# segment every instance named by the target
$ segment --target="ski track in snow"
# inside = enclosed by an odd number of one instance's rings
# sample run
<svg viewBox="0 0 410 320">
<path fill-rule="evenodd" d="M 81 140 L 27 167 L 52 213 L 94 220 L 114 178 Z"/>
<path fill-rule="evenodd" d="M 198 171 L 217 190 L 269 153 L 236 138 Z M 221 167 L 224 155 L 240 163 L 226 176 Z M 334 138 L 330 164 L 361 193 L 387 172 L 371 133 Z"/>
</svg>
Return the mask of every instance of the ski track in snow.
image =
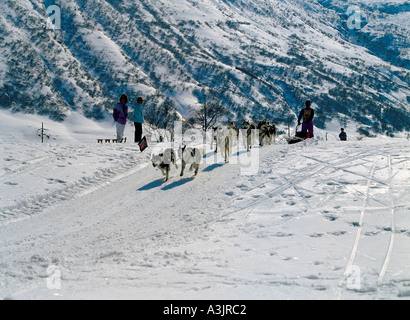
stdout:
<svg viewBox="0 0 410 320">
<path fill-rule="evenodd" d="M 33 158 L 23 155 L 23 159 L 14 159 L 13 154 L 5 159 L 8 166 L 4 168 L 3 175 L 0 175 L 0 183 L 4 186 L 18 186 L 23 184 L 22 193 L 11 194 L 5 202 L 11 204 L 2 207 L 0 214 L 0 226 L 25 219 L 44 210 L 57 203 L 95 191 L 103 186 L 115 181 L 140 169 L 136 164 L 135 153 L 135 148 L 115 154 L 115 150 L 122 149 L 120 145 L 105 154 L 99 152 L 103 146 L 94 147 L 90 150 L 78 151 L 88 147 L 74 145 L 60 148 L 55 147 L 46 151 L 47 155 Z M 33 176 L 37 178 L 32 188 L 25 188 Z M 50 170 L 49 178 L 43 173 Z M 94 159 L 99 161 L 101 164 L 93 164 Z M 112 166 L 111 161 L 119 165 L 116 167 Z M 12 161 L 16 164 L 11 166 L 7 163 Z M 53 174 L 62 178 L 52 178 Z M 55 189 L 54 184 L 60 187 Z M 145 162 L 140 166 L 146 166 Z M 25 192 L 30 193 L 27 197 Z M 92 172 L 88 171 L 92 167 Z M 80 171 L 83 166 L 84 170 Z M 66 176 L 70 181 L 67 181 Z"/>
<path fill-rule="evenodd" d="M 259 148 L 259 172 L 253 175 L 241 175 L 240 164 L 224 163 L 203 164 L 197 177 L 188 171 L 180 178 L 179 171 L 172 167 L 170 180 L 165 183 L 160 172 L 149 163 L 149 153 L 138 154 L 134 145 L 66 145 L 35 148 L 28 145 L 6 145 L 1 162 L 0 183 L 5 191 L 0 203 L 0 298 L 68 299 L 73 298 L 198 299 L 369 299 L 410 298 L 410 227 L 409 223 L 410 201 L 407 195 L 410 190 L 410 146 L 407 140 L 380 140 L 343 143 L 308 141 L 295 145 L 278 144 Z M 51 266 L 61 271 L 61 286 L 60 290 L 47 288 Z"/>
</svg>

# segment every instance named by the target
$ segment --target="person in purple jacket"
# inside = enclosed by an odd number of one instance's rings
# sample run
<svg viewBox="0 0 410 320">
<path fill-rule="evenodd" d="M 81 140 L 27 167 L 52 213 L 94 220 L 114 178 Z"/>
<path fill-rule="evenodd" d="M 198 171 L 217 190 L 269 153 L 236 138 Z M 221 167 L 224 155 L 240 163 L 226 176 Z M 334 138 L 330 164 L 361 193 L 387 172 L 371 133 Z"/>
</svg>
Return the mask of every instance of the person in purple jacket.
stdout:
<svg viewBox="0 0 410 320">
<path fill-rule="evenodd" d="M 301 111 L 298 118 L 298 125 L 300 125 L 303 118 L 302 129 L 301 131 L 307 134 L 306 138 L 312 138 L 314 137 L 313 130 L 314 126 L 313 123 L 314 113 L 314 109 L 311 108 L 311 101 L 307 100 L 305 104 L 305 108 L 301 110 Z"/>
<path fill-rule="evenodd" d="M 127 95 L 123 94 L 120 98 L 120 102 L 114 107 L 113 116 L 114 119 L 116 123 L 117 135 L 117 140 L 120 144 L 123 141 L 124 137 L 124 133 L 127 121 L 128 113 L 128 107 L 127 105 L 128 99 Z"/>
</svg>

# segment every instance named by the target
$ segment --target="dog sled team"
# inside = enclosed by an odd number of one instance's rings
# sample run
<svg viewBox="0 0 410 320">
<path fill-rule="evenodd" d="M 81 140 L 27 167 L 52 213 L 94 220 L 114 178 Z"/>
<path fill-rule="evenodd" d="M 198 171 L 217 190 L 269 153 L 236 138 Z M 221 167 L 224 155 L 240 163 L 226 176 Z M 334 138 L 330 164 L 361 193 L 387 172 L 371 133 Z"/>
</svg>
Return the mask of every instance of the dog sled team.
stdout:
<svg viewBox="0 0 410 320">
<path fill-rule="evenodd" d="M 271 125 L 269 121 L 263 121 L 256 125 L 248 121 L 244 121 L 240 129 L 233 122 L 229 122 L 224 129 L 222 126 L 214 127 L 210 137 L 210 146 L 215 154 L 221 154 L 224 161 L 228 163 L 233 154 L 233 149 L 238 146 L 242 135 L 244 145 L 248 153 L 258 140 L 261 147 L 266 143 L 270 145 L 276 141 L 276 129 L 275 125 Z M 180 176 L 182 177 L 187 166 L 190 166 L 190 171 L 194 170 L 194 175 L 198 175 L 199 167 L 205 154 L 205 149 L 196 147 L 189 147 L 182 143 L 177 152 L 172 148 L 167 148 L 159 154 L 152 155 L 152 164 L 161 171 L 167 182 L 172 167 L 179 169 L 178 162 L 181 166 Z"/>
<path fill-rule="evenodd" d="M 213 128 L 211 139 L 211 149 L 215 148 L 214 150 L 215 154 L 221 153 L 225 163 L 229 161 L 233 154 L 233 148 L 239 145 L 240 136 L 242 136 L 244 146 L 245 146 L 248 153 L 258 140 L 261 147 L 265 142 L 270 145 L 276 142 L 276 126 L 265 120 L 258 123 L 258 125 L 248 121 L 244 121 L 240 129 L 233 122 L 229 122 L 225 129 L 221 126 Z M 301 110 L 298 119 L 298 124 L 295 137 L 288 139 L 289 144 L 297 143 L 306 139 L 313 138 L 313 125 L 314 111 L 311 107 L 311 103 L 308 99 L 305 104 L 305 108 Z M 181 161 L 181 171 L 180 175 L 183 176 L 186 166 L 190 164 L 190 170 L 195 169 L 195 175 L 198 175 L 199 167 L 205 152 L 198 148 L 194 148 L 183 145 L 179 147 L 178 156 Z M 126 123 L 129 116 L 127 103 L 129 98 L 124 94 L 120 97 L 120 101 L 115 107 L 113 111 L 113 117 L 116 123 L 117 133 L 117 142 L 124 142 L 124 132 Z M 172 164 L 178 169 L 176 153 L 174 149 L 168 148 L 161 153 L 152 157 L 152 165 L 160 169 L 168 181 L 169 175 Z M 143 97 L 138 97 L 136 106 L 131 118 L 135 126 L 135 134 L 134 141 L 140 144 L 146 137 L 142 138 L 142 125 L 144 122 L 142 109 Z M 347 138 L 345 135 L 343 128 L 339 138 L 344 142 Z M 298 132 L 298 128 L 302 125 L 302 130 Z"/>
</svg>

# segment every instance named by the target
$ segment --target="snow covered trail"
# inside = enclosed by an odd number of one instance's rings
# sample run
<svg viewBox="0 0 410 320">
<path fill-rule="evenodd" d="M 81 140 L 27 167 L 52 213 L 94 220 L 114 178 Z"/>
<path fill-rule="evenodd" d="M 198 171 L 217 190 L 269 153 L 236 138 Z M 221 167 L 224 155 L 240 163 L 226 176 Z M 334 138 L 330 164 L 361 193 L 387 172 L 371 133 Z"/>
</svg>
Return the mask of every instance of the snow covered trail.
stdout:
<svg viewBox="0 0 410 320">
<path fill-rule="evenodd" d="M 188 171 L 182 179 L 173 167 L 169 182 L 164 182 L 159 170 L 153 168 L 144 154 L 137 154 L 128 146 L 115 146 L 115 154 L 110 150 L 111 146 L 93 146 L 91 153 L 64 146 L 70 151 L 54 150 L 72 164 L 68 174 L 85 165 L 86 158 L 98 159 L 99 163 L 89 175 L 62 179 L 53 169 L 62 164 L 49 157 L 48 168 L 55 178 L 65 181 L 65 198 L 56 198 L 59 188 L 53 188 L 40 196 L 30 197 L 33 192 L 30 185 L 19 193 L 28 200 L 11 204 L 12 197 L 9 193 L 0 213 L 0 298 L 41 299 L 276 299 L 410 299 L 410 144 L 404 139 L 370 139 L 343 143 L 309 141 L 295 145 L 278 144 L 255 149 L 259 151 L 259 171 L 246 176 L 234 159 L 230 164 L 212 163 L 203 164 L 196 178 Z M 47 150 L 32 152 L 33 159 L 18 167 L 17 154 L 2 157 L 16 166 L 0 178 L 8 181 L 7 190 L 20 186 L 19 177 L 33 171 Z M 41 172 L 40 182 L 51 178 Z"/>
<path fill-rule="evenodd" d="M 166 248 L 180 245 L 193 235 L 197 229 L 206 228 L 206 224 L 218 218 L 225 207 L 229 197 L 224 194 L 224 185 L 219 182 L 222 164 L 208 165 L 201 174 L 194 179 L 189 171 L 180 179 L 179 171 L 173 170 L 170 181 L 165 183 L 159 171 L 151 166 L 149 162 L 145 161 L 134 168 L 128 168 L 120 177 L 116 176 L 106 181 L 94 180 L 88 186 L 73 184 L 66 192 L 71 195 L 73 200 L 61 199 L 61 204 L 49 199 L 42 202 L 52 206 L 48 207 L 38 205 L 38 201 L 34 200 L 24 217 L 3 222 L 1 238 L 6 240 L 2 249 L 2 261 L 18 261 L 16 265 L 5 265 L 8 270 L 14 270 L 5 274 L 14 277 L 17 270 L 22 273 L 17 277 L 32 280 L 40 277 L 40 288 L 44 286 L 44 267 L 57 264 L 68 268 L 62 273 L 76 275 L 75 281 L 80 281 L 83 272 L 86 283 L 88 272 L 83 270 L 98 262 L 117 257 L 125 257 L 137 269 L 131 273 L 137 273 L 140 263 L 144 269 L 148 267 L 155 270 L 155 266 L 150 262 L 151 258 L 145 258 L 139 255 L 152 246 Z M 227 174 L 238 175 L 239 171 L 238 167 L 225 165 Z M 33 268 L 33 262 L 40 262 L 40 276 Z M 121 279 L 125 271 L 114 270 L 114 274 Z M 23 210 L 21 200 L 17 206 L 19 212 Z M 18 264 L 27 264 L 27 268 L 19 269 Z M 4 219 L 10 211 L 8 207 L 3 215 Z M 202 237 L 202 233 L 197 231 L 196 236 Z M 94 277 L 89 289 L 93 288 Z M 56 191 L 48 198 L 54 198 Z M 213 180 L 219 183 L 208 183 Z"/>
</svg>

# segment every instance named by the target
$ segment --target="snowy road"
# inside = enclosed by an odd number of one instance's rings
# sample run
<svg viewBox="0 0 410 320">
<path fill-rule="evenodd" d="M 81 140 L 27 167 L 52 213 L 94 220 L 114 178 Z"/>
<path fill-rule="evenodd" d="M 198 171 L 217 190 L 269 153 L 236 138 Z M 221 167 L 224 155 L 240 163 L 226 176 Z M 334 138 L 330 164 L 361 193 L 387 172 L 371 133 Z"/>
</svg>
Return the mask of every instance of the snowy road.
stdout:
<svg viewBox="0 0 410 320">
<path fill-rule="evenodd" d="M 95 298 L 126 299 L 410 299 L 410 143 L 403 139 L 367 139 L 363 141 L 303 143 L 291 146 L 282 143 L 258 149 L 258 173 L 245 176 L 235 158 L 228 164 L 206 162 L 195 179 L 189 171 L 182 179 L 174 168 L 169 182 L 164 182 L 159 171 L 153 168 L 148 160 L 148 154 L 138 154 L 133 145 L 56 145 L 40 146 L 6 144 L 2 157 L 0 220 L 0 298 L 29 299 L 91 299 Z"/>
</svg>

